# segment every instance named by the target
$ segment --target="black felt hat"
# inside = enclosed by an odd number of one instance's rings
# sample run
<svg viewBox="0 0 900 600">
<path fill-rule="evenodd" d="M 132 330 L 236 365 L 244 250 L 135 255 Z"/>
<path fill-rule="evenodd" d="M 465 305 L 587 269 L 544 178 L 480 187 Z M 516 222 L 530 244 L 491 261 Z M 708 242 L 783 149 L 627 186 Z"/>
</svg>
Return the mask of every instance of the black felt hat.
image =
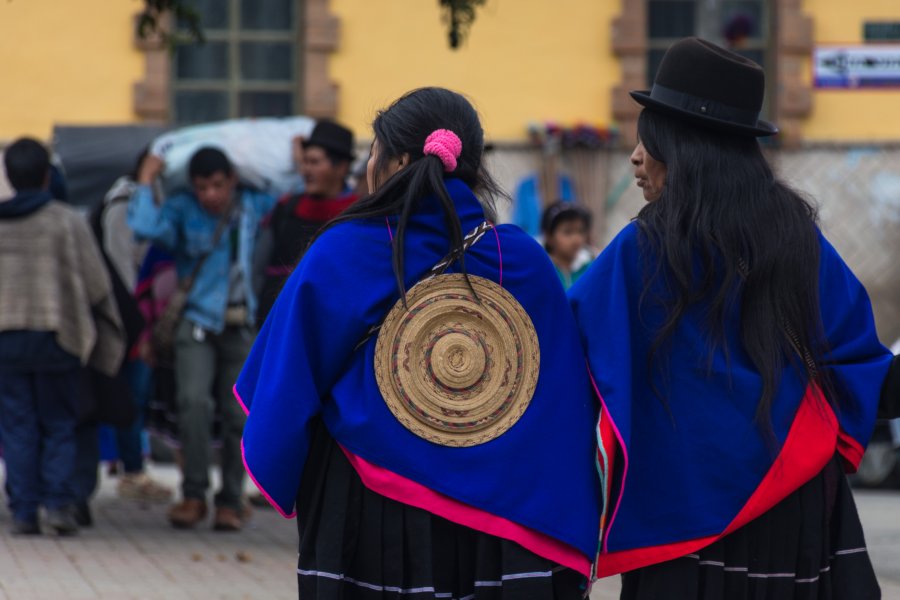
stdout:
<svg viewBox="0 0 900 600">
<path fill-rule="evenodd" d="M 758 64 L 740 55 L 693 36 L 677 42 L 668 49 L 660 64 L 652 89 L 648 91 L 632 91 L 631 95 L 637 102 L 651 110 L 668 114 L 708 128 L 743 135 L 759 137 L 777 134 L 779 129 L 773 124 L 759 118 L 765 91 L 764 71 Z"/>
<path fill-rule="evenodd" d="M 351 130 L 333 121 L 327 120 L 319 120 L 315 126 L 309 138 L 303 141 L 303 147 L 306 148 L 313 146 L 317 146 L 323 148 L 350 160 L 354 159 L 354 137 Z"/>
</svg>

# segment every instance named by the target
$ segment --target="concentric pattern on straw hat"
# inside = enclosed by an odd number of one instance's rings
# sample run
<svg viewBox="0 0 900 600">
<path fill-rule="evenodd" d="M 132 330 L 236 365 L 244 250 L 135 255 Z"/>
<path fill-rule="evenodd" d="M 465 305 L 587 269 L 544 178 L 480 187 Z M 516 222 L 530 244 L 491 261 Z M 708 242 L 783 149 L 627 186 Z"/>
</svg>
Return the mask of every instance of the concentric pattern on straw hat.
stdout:
<svg viewBox="0 0 900 600">
<path fill-rule="evenodd" d="M 375 353 L 375 374 L 381 392 L 388 407 L 403 426 L 420 437 L 445 446 L 474 446 L 494 439 L 513 426 L 526 411 L 537 384 L 540 362 L 538 339 L 530 317 L 511 294 L 492 281 L 474 276 L 468 276 L 478 296 L 474 297 L 462 274 L 440 275 L 421 282 L 407 293 L 407 309 L 400 300 L 389 313 L 379 333 Z"/>
</svg>

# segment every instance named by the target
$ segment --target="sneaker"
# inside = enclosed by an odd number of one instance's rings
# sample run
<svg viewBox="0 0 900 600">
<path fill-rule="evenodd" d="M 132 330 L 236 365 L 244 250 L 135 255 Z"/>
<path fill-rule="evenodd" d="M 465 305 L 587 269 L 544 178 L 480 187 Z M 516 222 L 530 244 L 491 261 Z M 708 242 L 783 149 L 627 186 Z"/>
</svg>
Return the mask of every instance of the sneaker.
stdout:
<svg viewBox="0 0 900 600">
<path fill-rule="evenodd" d="M 181 502 L 173 506 L 168 513 L 168 517 L 172 526 L 178 529 L 188 529 L 192 528 L 198 523 L 206 518 L 207 514 L 207 506 L 205 501 L 199 499 L 187 498 Z"/>
<path fill-rule="evenodd" d="M 41 531 L 38 522 L 35 520 L 24 520 L 14 519 L 10 527 L 10 534 L 17 536 L 36 535 L 40 535 Z"/>
<path fill-rule="evenodd" d="M 79 528 L 72 510 L 68 509 L 51 510 L 47 509 L 44 521 L 47 526 L 55 531 L 59 536 L 67 536 L 74 535 L 78 533 Z"/>
<path fill-rule="evenodd" d="M 123 475 L 118 485 L 118 494 L 120 498 L 145 502 L 167 502 L 171 500 L 173 493 L 171 489 L 157 482 L 144 472 L 138 473 L 131 473 Z"/>
</svg>

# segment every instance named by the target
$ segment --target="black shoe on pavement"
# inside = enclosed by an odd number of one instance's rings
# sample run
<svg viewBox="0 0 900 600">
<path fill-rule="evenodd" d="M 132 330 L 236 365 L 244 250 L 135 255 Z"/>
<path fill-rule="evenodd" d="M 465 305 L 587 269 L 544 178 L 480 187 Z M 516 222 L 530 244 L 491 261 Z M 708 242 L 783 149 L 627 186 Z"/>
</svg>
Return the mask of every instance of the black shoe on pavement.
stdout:
<svg viewBox="0 0 900 600">
<path fill-rule="evenodd" d="M 71 509 L 62 509 L 60 510 L 47 510 L 45 517 L 45 524 L 56 532 L 59 536 L 68 536 L 78 534 L 78 524 Z"/>
<path fill-rule="evenodd" d="M 37 521 L 26 521 L 14 519 L 11 525 L 10 530 L 11 534 L 16 536 L 39 535 L 41 534 L 41 530 Z"/>
<path fill-rule="evenodd" d="M 92 527 L 94 523 L 91 509 L 87 502 L 78 502 L 73 506 L 72 511 L 73 516 L 78 526 L 84 528 Z"/>
</svg>

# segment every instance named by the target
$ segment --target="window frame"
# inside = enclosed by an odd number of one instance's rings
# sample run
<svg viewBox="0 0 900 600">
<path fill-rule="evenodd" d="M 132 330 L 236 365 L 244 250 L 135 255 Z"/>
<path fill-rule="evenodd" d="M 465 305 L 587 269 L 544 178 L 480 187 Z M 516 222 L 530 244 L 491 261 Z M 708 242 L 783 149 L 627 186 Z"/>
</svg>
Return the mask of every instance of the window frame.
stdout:
<svg viewBox="0 0 900 600">
<path fill-rule="evenodd" d="M 288 116 L 302 113 L 303 95 L 304 2 L 297 0 L 291 0 L 293 7 L 293 22 L 290 29 L 275 30 L 241 29 L 241 0 L 219 0 L 228 3 L 228 29 L 212 29 L 203 31 L 207 43 L 224 42 L 227 46 L 229 65 L 227 79 L 179 79 L 177 71 L 177 49 L 172 54 L 168 103 L 171 111 L 171 120 L 175 125 L 184 126 L 208 121 L 180 121 L 176 109 L 176 97 L 179 92 L 225 92 L 227 104 L 227 119 L 246 118 L 254 116 L 240 116 L 240 95 L 246 92 L 271 92 L 290 93 L 292 98 L 291 107 Z M 291 79 L 283 81 L 271 80 L 241 80 L 241 42 L 288 43 L 293 46 Z"/>
<path fill-rule="evenodd" d="M 748 39 L 747 45 L 740 50 L 753 50 L 762 51 L 764 57 L 763 66 L 768 84 L 761 114 L 763 119 L 773 113 L 773 100 L 770 96 L 775 90 L 773 83 L 776 77 L 776 46 L 774 20 L 776 12 L 772 0 L 760 0 L 762 25 L 760 31 L 761 37 L 757 39 Z M 720 0 L 687 0 L 693 2 L 695 7 L 693 35 L 709 40 L 717 44 L 724 45 L 724 40 L 720 32 L 722 4 Z M 648 88 L 652 86 L 655 71 L 651 72 L 650 52 L 665 50 L 681 38 L 655 38 L 650 36 L 650 22 L 651 0 L 645 0 L 647 13 L 645 26 L 646 38 L 646 72 L 645 77 Z M 675 2 L 684 0 L 652 0 L 656 2 Z M 712 10 L 705 5 L 713 4 Z"/>
</svg>

